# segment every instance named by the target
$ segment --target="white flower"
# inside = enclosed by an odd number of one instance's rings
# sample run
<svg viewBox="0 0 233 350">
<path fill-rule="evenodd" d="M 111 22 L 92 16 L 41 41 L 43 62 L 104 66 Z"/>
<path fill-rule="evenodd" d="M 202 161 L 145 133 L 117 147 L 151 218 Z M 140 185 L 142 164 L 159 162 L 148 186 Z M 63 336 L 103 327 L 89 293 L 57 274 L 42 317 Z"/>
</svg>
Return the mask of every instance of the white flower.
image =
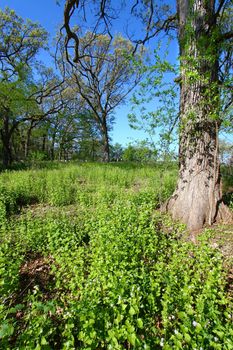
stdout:
<svg viewBox="0 0 233 350">
<path fill-rule="evenodd" d="M 172 315 L 167 318 L 170 320 L 174 320 L 176 318 L 174 317 L 176 316 Z"/>
<path fill-rule="evenodd" d="M 178 332 L 175 328 L 174 333 L 177 334 L 178 334 Z"/>
<path fill-rule="evenodd" d="M 192 322 L 192 323 L 194 327 L 196 327 L 198 323 L 195 321 Z"/>
<path fill-rule="evenodd" d="M 164 345 L 164 338 L 161 338 L 160 345 L 162 348 Z"/>
<path fill-rule="evenodd" d="M 218 340 L 218 338 L 216 337 L 214 337 L 214 341 L 217 342 Z"/>
</svg>

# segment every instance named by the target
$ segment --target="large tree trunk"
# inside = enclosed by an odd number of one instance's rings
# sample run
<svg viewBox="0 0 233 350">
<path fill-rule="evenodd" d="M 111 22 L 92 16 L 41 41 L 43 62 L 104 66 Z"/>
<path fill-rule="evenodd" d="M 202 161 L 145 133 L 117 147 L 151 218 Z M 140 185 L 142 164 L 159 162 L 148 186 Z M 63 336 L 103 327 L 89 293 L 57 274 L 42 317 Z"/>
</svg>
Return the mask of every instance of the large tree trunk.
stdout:
<svg viewBox="0 0 233 350">
<path fill-rule="evenodd" d="M 10 129 L 9 120 L 7 113 L 3 116 L 3 126 L 1 130 L 1 136 L 3 147 L 3 160 L 2 158 L 3 166 L 4 168 L 8 168 L 12 161 L 11 143 L 11 138 L 13 130 Z"/>
<path fill-rule="evenodd" d="M 218 79 L 218 49 L 211 38 L 211 32 L 215 29 L 214 18 L 214 0 L 178 0 L 179 28 L 180 28 L 179 37 L 181 61 L 180 119 L 179 176 L 177 187 L 173 195 L 167 203 L 167 209 L 172 215 L 174 219 L 179 219 L 186 224 L 189 230 L 194 231 L 202 228 L 204 224 L 211 224 L 218 219 L 231 215 L 222 202 L 218 139 L 218 131 L 220 124 L 218 117 L 219 100 Z"/>
<path fill-rule="evenodd" d="M 10 139 L 5 136 L 2 138 L 3 146 L 3 158 L 2 163 L 3 161 L 3 166 L 6 170 L 12 162 L 12 155 L 11 150 Z"/>
</svg>

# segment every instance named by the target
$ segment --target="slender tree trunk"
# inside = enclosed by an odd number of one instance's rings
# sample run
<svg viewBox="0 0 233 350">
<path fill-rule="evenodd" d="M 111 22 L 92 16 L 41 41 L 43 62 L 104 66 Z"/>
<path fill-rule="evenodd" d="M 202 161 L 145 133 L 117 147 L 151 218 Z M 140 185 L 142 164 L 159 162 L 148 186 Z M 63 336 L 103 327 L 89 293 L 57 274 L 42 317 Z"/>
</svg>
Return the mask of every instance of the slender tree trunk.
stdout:
<svg viewBox="0 0 233 350">
<path fill-rule="evenodd" d="M 30 125 L 27 131 L 25 145 L 25 150 L 24 155 L 26 160 L 27 159 L 29 154 L 30 144 L 32 130 L 34 126 L 33 123 L 33 121 L 31 121 Z"/>
<path fill-rule="evenodd" d="M 106 120 L 107 119 L 103 118 L 102 128 L 103 146 L 103 162 L 109 162 L 110 160 L 110 154 L 109 139 L 107 125 Z"/>
<path fill-rule="evenodd" d="M 218 49 L 211 38 L 211 33 L 214 29 L 214 0 L 178 0 L 179 27 L 180 31 L 179 35 L 181 62 L 180 120 L 179 178 L 176 190 L 173 195 L 167 203 L 166 207 L 171 213 L 174 219 L 179 219 L 184 222 L 191 231 L 199 230 L 205 224 L 211 224 L 218 219 L 224 219 L 231 214 L 221 202 L 222 198 L 219 156 L 218 133 L 220 124 L 218 117 L 219 100 L 218 81 Z"/>
<path fill-rule="evenodd" d="M 61 140 L 59 147 L 59 159 L 61 162 L 63 154 L 64 146 L 63 142 Z"/>
<path fill-rule="evenodd" d="M 55 145 L 55 141 L 56 133 L 53 133 L 52 137 L 51 148 L 51 160 L 54 160 L 55 156 L 54 151 Z"/>
<path fill-rule="evenodd" d="M 96 160 L 95 159 L 95 141 L 96 140 L 92 139 L 92 147 L 91 151 L 92 157 L 92 161 Z"/>
<path fill-rule="evenodd" d="M 17 138 L 15 134 L 13 133 L 11 137 L 10 143 L 11 147 L 11 153 L 12 159 L 16 159 L 14 160 L 19 161 L 21 158 L 21 153 L 22 155 L 21 149 L 22 151 L 21 145 L 21 141 L 20 143 L 18 139 L 17 141 Z M 18 135 L 20 138 L 19 134 L 18 132 Z"/>
<path fill-rule="evenodd" d="M 42 152 L 45 152 L 46 150 L 46 143 L 47 135 L 45 134 L 43 135 L 42 144 Z"/>
</svg>

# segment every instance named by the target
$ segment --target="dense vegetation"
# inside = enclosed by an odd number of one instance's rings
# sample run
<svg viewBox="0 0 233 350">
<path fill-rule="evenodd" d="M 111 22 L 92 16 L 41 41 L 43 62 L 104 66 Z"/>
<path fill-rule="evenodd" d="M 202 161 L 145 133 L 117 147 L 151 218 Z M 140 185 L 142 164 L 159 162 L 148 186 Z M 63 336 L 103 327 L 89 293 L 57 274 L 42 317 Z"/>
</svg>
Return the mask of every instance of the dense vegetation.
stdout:
<svg viewBox="0 0 233 350">
<path fill-rule="evenodd" d="M 232 300 L 220 252 L 209 245 L 210 229 L 200 236 L 199 243 L 195 245 L 186 239 L 184 227 L 171 221 L 168 217 L 156 211 L 159 204 L 172 194 L 178 172 L 172 167 L 124 164 L 84 164 L 57 165 L 53 168 L 2 173 L 0 177 L 0 212 L 1 234 L 0 258 L 1 284 L 0 329 L 1 349 L 148 349 L 233 349 L 233 332 L 232 325 L 233 315 Z"/>
</svg>

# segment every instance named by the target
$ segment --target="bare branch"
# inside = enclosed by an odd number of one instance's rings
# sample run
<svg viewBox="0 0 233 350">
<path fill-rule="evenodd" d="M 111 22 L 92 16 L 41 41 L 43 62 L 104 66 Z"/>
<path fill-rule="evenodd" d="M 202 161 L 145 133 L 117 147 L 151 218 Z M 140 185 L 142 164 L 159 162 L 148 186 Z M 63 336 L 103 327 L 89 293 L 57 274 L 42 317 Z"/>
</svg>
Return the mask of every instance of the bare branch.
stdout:
<svg viewBox="0 0 233 350">
<path fill-rule="evenodd" d="M 219 5 L 215 13 L 215 19 L 220 16 L 221 11 L 223 8 L 226 2 L 226 0 L 220 0 Z"/>
<path fill-rule="evenodd" d="M 231 31 L 221 34 L 217 40 L 218 43 L 228 40 L 233 38 L 233 31 Z"/>
<path fill-rule="evenodd" d="M 148 23 L 146 34 L 143 39 L 133 41 L 136 45 L 134 50 L 134 54 L 135 53 L 139 45 L 144 45 L 153 38 L 157 36 L 160 32 L 165 31 L 163 32 L 168 33 L 170 29 L 174 29 L 173 30 L 177 29 L 177 14 L 175 14 L 170 16 L 161 23 L 161 22 L 162 21 L 158 20 L 155 26 L 156 29 L 150 34 L 150 29 L 151 23 Z"/>
</svg>

